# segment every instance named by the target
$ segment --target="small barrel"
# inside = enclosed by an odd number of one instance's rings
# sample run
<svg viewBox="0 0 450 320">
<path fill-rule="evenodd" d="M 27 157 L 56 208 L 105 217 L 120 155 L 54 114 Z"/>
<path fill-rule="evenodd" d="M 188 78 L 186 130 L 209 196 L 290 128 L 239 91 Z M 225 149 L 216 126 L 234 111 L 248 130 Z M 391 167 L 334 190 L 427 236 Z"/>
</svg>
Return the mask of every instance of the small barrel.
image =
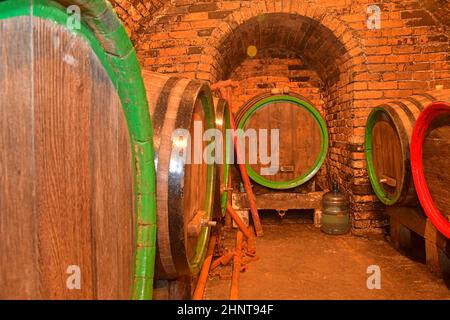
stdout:
<svg viewBox="0 0 450 320">
<path fill-rule="evenodd" d="M 450 176 L 450 103 L 446 102 L 434 102 L 422 112 L 416 122 L 413 133 L 411 144 L 411 166 L 415 185 L 419 200 L 426 214 L 440 232 L 448 238 L 450 238 L 450 200 L 449 196 Z"/>
<path fill-rule="evenodd" d="M 411 137 L 415 122 L 422 110 L 429 104 L 437 100 L 442 96 L 448 95 L 449 90 L 437 90 L 432 92 L 422 94 L 414 95 L 405 99 L 390 102 L 379 106 L 373 109 L 368 118 L 367 123 L 365 139 L 365 151 L 369 178 L 374 191 L 381 202 L 387 205 L 415 205 L 418 203 L 411 175 L 410 164 L 410 147 Z"/>
<path fill-rule="evenodd" d="M 79 28 L 69 29 L 67 9 L 53 1 L 23 1 L 0 1 L 0 4 L 0 195 L 0 299 L 127 299 L 132 298 L 132 285 L 144 294 L 133 294 L 135 298 L 151 298 L 153 271 L 152 257 L 155 250 L 152 239 L 156 232 L 154 226 L 145 223 L 146 239 L 137 237 L 141 229 L 134 226 L 134 221 L 147 222 L 140 213 L 151 219 L 154 214 L 154 180 L 149 172 L 154 172 L 152 148 L 137 148 L 151 145 L 151 124 L 141 76 L 134 50 L 111 6 L 108 1 L 59 1 L 65 4 L 76 4 L 89 13 L 81 16 L 83 20 Z M 133 269 L 139 277 L 133 278 Z M 139 238 L 138 246 L 134 241 Z"/>
<path fill-rule="evenodd" d="M 208 164 L 203 157 L 207 144 L 202 138 L 205 130 L 215 129 L 215 117 L 210 88 L 205 82 L 160 74 L 144 70 L 143 75 L 150 107 L 150 114 L 153 120 L 154 136 L 155 161 L 157 173 L 157 239 L 156 278 L 162 280 L 176 280 L 182 278 L 186 279 L 198 273 L 205 257 L 210 231 L 209 223 L 213 216 L 213 212 L 215 177 L 215 162 Z"/>
<path fill-rule="evenodd" d="M 328 149 L 328 132 L 326 124 L 319 112 L 308 100 L 296 94 L 282 95 L 274 95 L 267 93 L 254 98 L 241 108 L 236 117 L 238 128 L 244 130 L 246 136 L 252 136 L 261 137 L 262 130 L 267 130 L 267 142 L 259 138 L 257 145 L 249 146 L 248 139 L 245 139 L 245 155 L 247 170 L 251 179 L 261 185 L 273 189 L 288 189 L 297 187 L 305 183 L 315 176 L 325 160 Z M 273 130 L 278 130 L 279 136 L 279 153 L 277 169 L 273 168 L 273 158 L 271 162 L 270 157 L 274 155 L 274 148 L 271 137 Z M 267 150 L 261 150 L 260 145 L 267 143 Z M 270 162 L 266 164 L 260 161 L 267 158 L 264 162 Z M 266 152 L 264 156 L 260 151 Z"/>
<path fill-rule="evenodd" d="M 230 166 L 233 162 L 233 159 L 229 159 L 233 145 L 231 139 L 231 127 L 228 103 L 226 100 L 219 98 L 214 98 L 216 121 L 216 127 L 221 133 L 222 139 L 221 143 L 222 151 L 220 157 L 216 158 L 218 179 L 217 177 L 218 190 L 219 194 L 217 198 L 220 204 L 220 209 L 223 217 L 226 213 L 227 207 L 227 202 L 229 197 L 230 179 Z"/>
</svg>

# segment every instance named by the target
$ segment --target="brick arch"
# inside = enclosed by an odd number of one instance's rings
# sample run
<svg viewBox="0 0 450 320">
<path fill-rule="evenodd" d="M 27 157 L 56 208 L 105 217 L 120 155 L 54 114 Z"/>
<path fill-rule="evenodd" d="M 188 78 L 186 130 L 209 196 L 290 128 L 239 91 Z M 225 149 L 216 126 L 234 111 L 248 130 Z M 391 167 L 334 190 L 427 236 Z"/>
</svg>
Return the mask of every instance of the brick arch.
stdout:
<svg viewBox="0 0 450 320">
<path fill-rule="evenodd" d="M 419 1 L 420 5 L 426 9 L 429 13 L 431 15 L 435 17 L 435 19 L 449 30 L 450 28 L 450 3 L 446 0 L 422 0 L 424 1 Z M 418 17 L 423 19 L 427 17 Z"/>
<path fill-rule="evenodd" d="M 232 60 L 223 51 L 225 41 L 242 41 L 242 31 L 248 23 L 262 15 L 277 15 L 284 14 L 284 17 L 293 17 L 303 22 L 312 22 L 326 34 L 326 47 L 329 53 L 336 52 L 334 56 L 334 69 L 329 74 L 310 56 L 307 62 L 312 63 L 323 82 L 321 93 L 324 114 L 329 128 L 330 142 L 330 147 L 326 163 L 326 170 L 330 181 L 337 181 L 342 188 L 351 196 L 356 175 L 365 176 L 359 162 L 363 143 L 360 132 L 360 124 L 354 121 L 357 117 L 358 108 L 362 108 L 361 104 L 355 104 L 357 92 L 358 82 L 364 82 L 369 76 L 368 65 L 365 48 L 358 32 L 354 30 L 345 22 L 340 19 L 334 11 L 302 1 L 279 0 L 253 2 L 249 8 L 242 8 L 229 16 L 213 31 L 207 47 L 204 48 L 204 60 L 210 64 L 210 80 L 213 82 L 227 79 L 227 71 L 223 66 Z M 351 198 L 351 207 L 358 212 L 358 198 Z"/>
<path fill-rule="evenodd" d="M 132 39 L 138 34 L 140 29 L 146 24 L 151 17 L 155 15 L 155 13 L 162 9 L 167 3 L 170 3 L 170 0 L 111 0 L 110 2 L 116 11 L 119 17 L 123 22 L 129 34 Z"/>
<path fill-rule="evenodd" d="M 344 57 L 339 62 L 340 69 L 352 66 L 358 66 L 358 72 L 363 72 L 367 71 L 367 64 L 363 46 L 357 33 L 350 28 L 347 23 L 341 20 L 331 11 L 313 4 L 287 0 L 279 1 L 274 0 L 266 2 L 253 2 L 251 6 L 237 11 L 232 14 L 213 31 L 209 44 L 204 50 L 204 56 L 215 57 L 211 62 L 211 81 L 223 79 L 226 74 L 226 69 L 223 75 L 220 58 L 223 58 L 223 43 L 230 39 L 239 39 L 239 30 L 248 23 L 264 15 L 283 14 L 293 16 L 315 23 L 317 27 L 328 31 L 328 36 L 332 35 L 329 44 L 334 41 L 335 43 L 334 49 L 339 49 L 340 45 L 344 50 Z M 226 63 L 230 62 L 230 57 L 226 57 Z"/>
</svg>

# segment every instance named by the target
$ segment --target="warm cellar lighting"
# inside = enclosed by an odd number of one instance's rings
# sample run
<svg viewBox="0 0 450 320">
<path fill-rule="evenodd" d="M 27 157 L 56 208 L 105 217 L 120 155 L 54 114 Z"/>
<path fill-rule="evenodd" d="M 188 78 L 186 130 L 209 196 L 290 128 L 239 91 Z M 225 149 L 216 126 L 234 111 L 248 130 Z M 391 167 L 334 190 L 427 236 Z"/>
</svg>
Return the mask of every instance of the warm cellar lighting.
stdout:
<svg viewBox="0 0 450 320">
<path fill-rule="evenodd" d="M 256 56 L 258 52 L 258 50 L 256 46 L 255 46 L 252 45 L 247 48 L 247 52 L 248 56 L 252 58 Z"/>
</svg>

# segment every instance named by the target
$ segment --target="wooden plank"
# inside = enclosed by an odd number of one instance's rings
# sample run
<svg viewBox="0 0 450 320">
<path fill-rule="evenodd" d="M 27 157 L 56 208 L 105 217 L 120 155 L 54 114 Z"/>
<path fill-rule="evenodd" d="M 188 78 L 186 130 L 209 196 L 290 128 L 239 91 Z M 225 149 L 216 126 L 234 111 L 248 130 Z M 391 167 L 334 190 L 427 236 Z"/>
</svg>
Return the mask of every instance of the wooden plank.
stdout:
<svg viewBox="0 0 450 320">
<path fill-rule="evenodd" d="M 88 58 L 90 50 L 85 42 L 50 21 L 34 19 L 34 48 L 35 116 L 37 200 L 37 209 L 39 225 L 39 245 L 44 297 L 54 299 L 88 299 L 95 298 L 95 271 L 93 267 L 92 225 L 91 216 L 92 201 L 90 175 L 91 166 L 89 141 L 90 137 L 90 109 L 92 102 L 92 85 L 91 70 Z M 79 266 L 81 270 L 81 289 L 69 289 L 66 284 L 68 266 Z"/>
<path fill-rule="evenodd" d="M 445 116 L 435 120 L 429 129 L 423 145 L 423 169 L 429 191 L 439 211 L 448 219 L 450 219 L 450 198 L 448 195 L 448 191 L 450 184 L 450 116 Z"/>
<path fill-rule="evenodd" d="M 0 216 L 0 299 L 13 299 L 40 298 L 38 270 L 37 266 L 36 233 L 36 219 L 34 203 L 34 176 L 33 111 L 31 95 L 32 90 L 31 51 L 31 22 L 30 17 L 17 17 L 0 21 L 0 151 Z"/>
<path fill-rule="evenodd" d="M 391 237 L 394 247 L 400 250 L 408 249 L 410 254 L 421 254 L 413 251 L 415 250 L 411 231 L 424 239 L 425 247 L 426 263 L 431 271 L 441 276 L 448 277 L 448 272 L 449 268 L 448 264 L 450 253 L 450 241 L 442 235 L 418 208 L 404 207 L 387 207 L 387 213 L 389 214 L 391 222 Z M 407 231 L 401 229 L 410 230 L 409 239 L 402 239 Z M 406 246 L 409 248 L 404 248 Z"/>
<path fill-rule="evenodd" d="M 207 171 L 208 167 L 202 158 L 202 163 L 186 165 L 186 170 L 184 182 L 184 234 L 186 246 L 186 254 L 189 259 L 193 258 L 196 253 L 198 240 L 198 236 L 188 235 L 187 227 L 198 211 L 205 211 L 205 207 L 206 193 L 205 188 L 207 185 Z M 193 129 L 195 123 L 202 123 L 202 127 L 205 128 L 206 124 L 204 120 L 205 117 L 203 104 L 202 104 L 200 99 L 196 99 L 194 104 L 191 127 L 190 133 L 192 138 L 194 135 Z M 195 151 L 200 153 L 201 155 L 207 144 L 203 141 L 202 149 Z M 193 152 L 195 142 L 193 137 L 191 143 L 191 152 Z M 194 154 L 192 154 L 192 159 L 194 159 Z"/>
<path fill-rule="evenodd" d="M 118 245 L 118 255 L 119 259 L 117 265 L 119 277 L 119 281 L 117 289 L 119 299 L 129 299 L 131 293 L 133 266 L 133 260 L 135 237 L 135 219 L 134 210 L 133 173 L 132 158 L 130 144 L 129 132 L 122 108 L 118 106 L 119 110 L 118 119 L 118 169 L 117 173 L 118 179 L 118 187 L 114 189 L 118 200 L 118 221 L 119 231 L 117 239 Z"/>
<path fill-rule="evenodd" d="M 314 119 L 308 111 L 298 106 L 288 102 L 280 102 L 270 104 L 256 111 L 249 120 L 246 125 L 245 129 L 255 129 L 258 137 L 260 129 L 264 129 L 268 130 L 268 146 L 269 152 L 266 154 L 270 157 L 272 148 L 270 141 L 270 129 L 279 129 L 280 141 L 279 157 L 281 170 L 276 174 L 269 176 L 264 176 L 264 178 L 274 181 L 286 181 L 294 179 L 302 175 L 312 167 L 320 152 L 321 148 L 321 140 L 320 129 Z M 250 165 L 256 173 L 260 174 L 261 168 L 268 166 L 261 163 L 261 156 L 257 149 L 258 159 L 258 163 Z M 246 159 L 249 160 L 250 150 L 248 144 L 246 146 Z"/>
<path fill-rule="evenodd" d="M 397 185 L 397 180 L 394 178 L 390 177 L 386 175 L 380 175 L 380 182 L 385 184 L 391 187 L 395 188 Z"/>
<path fill-rule="evenodd" d="M 417 208 L 409 207 L 387 207 L 386 212 L 390 217 L 391 221 L 395 220 L 424 238 L 425 235 L 426 218 L 424 214 L 420 212 Z"/>
<path fill-rule="evenodd" d="M 121 180 L 124 174 L 131 174 L 130 144 L 126 141 L 118 141 L 124 136 L 125 121 L 121 107 L 120 100 L 109 78 L 95 55 L 91 53 L 89 58 L 92 80 L 92 93 L 90 131 L 91 151 L 92 207 L 91 212 L 93 224 L 93 237 L 95 253 L 96 297 L 100 299 L 126 299 L 130 298 L 132 255 L 133 250 L 132 236 L 132 210 L 131 179 Z M 121 157 L 128 163 L 120 160 Z"/>
<path fill-rule="evenodd" d="M 80 298 L 129 299 L 132 277 L 133 245 L 133 204 L 131 154 L 128 132 L 118 96 L 101 64 L 85 41 L 67 32 L 63 27 L 57 26 L 48 21 L 38 20 L 36 24 L 35 58 L 36 106 L 36 131 L 38 154 L 39 207 L 40 247 L 45 294 L 47 298 L 76 299 Z M 66 285 L 67 275 L 66 270 L 69 265 L 81 266 L 81 290 L 69 290 Z"/>
<path fill-rule="evenodd" d="M 256 196 L 256 202 L 259 209 L 270 209 L 274 210 L 283 209 L 322 209 L 322 199 L 324 192 L 314 192 L 306 194 L 279 192 L 257 195 Z M 247 197 L 245 193 L 233 193 L 232 197 L 233 207 L 239 210 L 248 210 L 249 206 Z"/>
<path fill-rule="evenodd" d="M 390 206 L 392 207 L 387 207 L 386 212 L 390 217 L 391 221 L 395 221 L 399 223 L 423 237 L 434 243 L 441 248 L 446 249 L 448 241 L 445 238 L 434 226 L 431 222 L 420 209 L 412 207 L 394 207 Z"/>
<path fill-rule="evenodd" d="M 165 101 L 167 105 L 165 116 L 164 118 L 152 118 L 155 120 L 154 125 L 161 128 L 159 136 L 154 136 L 154 142 L 159 141 L 158 145 L 155 144 L 155 150 L 158 161 L 157 168 L 157 213 L 158 229 L 157 240 L 158 244 L 157 259 L 157 277 L 162 278 L 170 277 L 171 278 L 176 277 L 177 273 L 172 254 L 172 247 L 170 233 L 170 221 L 169 213 L 170 197 L 169 190 L 170 186 L 169 181 L 169 175 L 172 140 L 172 132 L 177 129 L 176 124 L 177 119 L 182 96 L 190 81 L 188 80 L 181 80 L 166 93 L 169 97 L 157 101 Z M 157 80 L 152 73 L 144 74 L 144 80 L 147 86 Z M 150 105 L 150 109 L 155 109 L 161 107 L 158 105 Z"/>
<path fill-rule="evenodd" d="M 450 240 L 445 238 L 435 227 L 429 219 L 427 219 L 425 229 L 426 262 L 430 269 L 435 273 L 440 276 L 449 277 L 450 266 L 449 264 L 450 260 Z"/>
<path fill-rule="evenodd" d="M 402 178 L 403 166 L 404 168 L 400 139 L 397 133 L 394 125 L 390 119 L 381 118 L 374 126 L 372 133 L 373 155 L 373 161 L 375 170 L 380 182 L 382 182 L 383 189 L 390 195 L 394 195 L 401 186 L 397 184 Z"/>
<path fill-rule="evenodd" d="M 88 299 L 92 298 L 113 299 L 129 299 L 132 279 L 133 245 L 133 178 L 128 130 L 115 88 L 87 42 L 52 21 L 23 17 L 0 21 L 0 89 L 0 148 L 5 151 L 0 156 L 0 253 L 0 298 Z M 81 289 L 68 289 L 67 284 L 69 266 L 79 266 L 81 270 Z"/>
</svg>

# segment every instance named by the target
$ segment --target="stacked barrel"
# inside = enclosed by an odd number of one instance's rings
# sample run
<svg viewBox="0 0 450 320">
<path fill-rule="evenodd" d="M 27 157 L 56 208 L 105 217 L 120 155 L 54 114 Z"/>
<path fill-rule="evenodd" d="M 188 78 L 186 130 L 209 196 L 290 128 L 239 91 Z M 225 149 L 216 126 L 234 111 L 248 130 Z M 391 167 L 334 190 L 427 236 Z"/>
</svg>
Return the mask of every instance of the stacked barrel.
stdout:
<svg viewBox="0 0 450 320">
<path fill-rule="evenodd" d="M 231 127 L 229 106 L 225 100 L 213 100 L 209 86 L 205 82 L 141 71 L 132 45 L 108 1 L 40 1 L 30 7 L 29 1 L 9 0 L 0 2 L 0 148 L 0 237 L 0 299 L 35 298 L 44 299 L 148 299 L 152 297 L 154 281 L 177 285 L 167 297 L 189 298 L 204 259 L 214 220 L 226 213 L 230 180 L 229 154 L 232 148 L 226 132 Z M 450 181 L 450 90 L 440 90 L 384 104 L 372 110 L 367 123 L 366 149 L 369 177 L 376 195 L 387 205 L 414 207 L 420 203 L 429 218 L 443 235 L 450 239 L 450 201 L 447 192 Z M 267 93 L 254 98 L 238 112 L 237 121 L 240 130 L 278 129 L 280 133 L 279 165 L 275 174 L 263 175 L 268 169 L 257 149 L 256 163 L 247 163 L 248 174 L 257 183 L 272 189 L 290 189 L 301 185 L 313 178 L 323 164 L 328 150 L 328 130 L 320 114 L 308 100 L 295 94 L 273 94 Z M 215 128 L 223 134 L 222 150 L 216 150 L 215 157 L 221 156 L 220 161 L 206 162 L 203 156 L 209 145 L 203 138 L 205 130 Z M 69 28 L 66 7 L 72 3 L 80 7 L 83 20 L 79 27 Z M 250 159 L 253 151 L 248 145 L 245 151 L 246 159 Z M 198 133 L 202 142 L 198 146 L 195 138 Z"/>
<path fill-rule="evenodd" d="M 387 210 L 391 220 L 390 227 L 392 244 L 401 251 L 414 258 L 427 263 L 431 269 L 441 275 L 450 285 L 450 233 L 450 203 L 448 195 L 450 183 L 450 103 L 450 90 L 441 89 L 384 104 L 374 108 L 368 117 L 365 148 L 369 178 L 375 193 L 381 202 L 388 206 Z"/>
<path fill-rule="evenodd" d="M 413 174 L 423 171 L 428 175 L 427 180 L 438 203 L 441 203 L 442 210 L 446 208 L 445 191 L 448 186 L 445 174 L 447 161 L 446 154 L 448 148 L 446 135 L 448 130 L 447 115 L 445 111 L 435 112 L 431 111 L 439 107 L 444 110 L 450 100 L 450 90 L 438 90 L 431 92 L 417 95 L 384 104 L 374 108 L 368 117 L 365 148 L 369 176 L 374 192 L 385 205 L 410 206 L 416 206 L 424 197 L 424 188 L 417 189 L 417 182 L 426 180 L 425 178 L 413 180 Z M 421 169 L 417 166 L 427 166 Z M 412 171 L 411 165 L 415 167 Z"/>
</svg>

